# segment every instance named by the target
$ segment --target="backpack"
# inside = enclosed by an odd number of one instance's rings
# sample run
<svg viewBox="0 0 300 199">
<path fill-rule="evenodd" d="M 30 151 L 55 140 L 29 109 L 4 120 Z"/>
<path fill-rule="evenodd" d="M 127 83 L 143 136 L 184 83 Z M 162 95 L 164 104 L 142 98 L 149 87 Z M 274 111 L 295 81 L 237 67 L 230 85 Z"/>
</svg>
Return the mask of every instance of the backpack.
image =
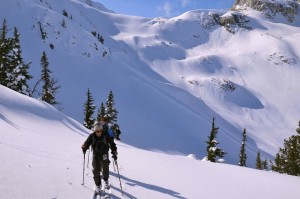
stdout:
<svg viewBox="0 0 300 199">
<path fill-rule="evenodd" d="M 115 133 L 112 128 L 111 126 L 108 130 L 108 136 L 111 136 L 109 137 L 114 138 L 115 137 Z"/>
<path fill-rule="evenodd" d="M 104 133 L 110 137 L 110 138 L 114 138 L 115 136 L 115 134 L 111 126 L 110 128 L 108 124 L 104 124 L 102 125 Z"/>
</svg>

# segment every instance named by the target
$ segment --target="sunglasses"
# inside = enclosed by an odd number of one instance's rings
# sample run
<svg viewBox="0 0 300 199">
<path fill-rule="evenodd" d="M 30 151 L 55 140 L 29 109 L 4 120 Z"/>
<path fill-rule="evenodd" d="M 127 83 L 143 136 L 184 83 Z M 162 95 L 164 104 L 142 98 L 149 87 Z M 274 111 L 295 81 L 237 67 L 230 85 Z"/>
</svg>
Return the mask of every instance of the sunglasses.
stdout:
<svg viewBox="0 0 300 199">
<path fill-rule="evenodd" d="M 97 133 L 101 133 L 103 131 L 94 131 Z"/>
</svg>

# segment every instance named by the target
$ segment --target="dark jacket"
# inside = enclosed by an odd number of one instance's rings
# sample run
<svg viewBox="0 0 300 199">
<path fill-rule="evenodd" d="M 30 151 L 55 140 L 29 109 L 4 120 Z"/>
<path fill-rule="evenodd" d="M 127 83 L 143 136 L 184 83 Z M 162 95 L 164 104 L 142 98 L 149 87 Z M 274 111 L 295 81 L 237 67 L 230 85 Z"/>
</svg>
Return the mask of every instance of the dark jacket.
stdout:
<svg viewBox="0 0 300 199">
<path fill-rule="evenodd" d="M 112 153 L 117 150 L 116 144 L 114 143 L 114 139 L 109 136 L 105 133 L 102 134 L 101 137 L 96 136 L 96 134 L 94 131 L 93 133 L 89 135 L 87 139 L 84 143 L 84 146 L 87 150 L 91 145 L 92 147 L 94 155 L 95 154 L 107 154 L 109 150 L 109 148 L 111 149 Z"/>
<path fill-rule="evenodd" d="M 120 129 L 116 129 L 116 134 L 118 138 L 121 133 Z"/>
</svg>

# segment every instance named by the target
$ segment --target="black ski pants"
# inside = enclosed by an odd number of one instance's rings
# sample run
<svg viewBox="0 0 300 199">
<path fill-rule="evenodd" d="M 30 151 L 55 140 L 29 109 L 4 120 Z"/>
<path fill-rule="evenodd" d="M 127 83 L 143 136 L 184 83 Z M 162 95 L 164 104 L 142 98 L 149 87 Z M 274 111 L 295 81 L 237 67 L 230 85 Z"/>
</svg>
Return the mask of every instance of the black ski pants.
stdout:
<svg viewBox="0 0 300 199">
<path fill-rule="evenodd" d="M 92 164 L 93 168 L 94 181 L 96 186 L 100 186 L 101 184 L 101 179 L 100 172 L 102 172 L 102 176 L 105 182 L 106 181 L 109 179 L 109 166 L 110 162 L 108 156 L 108 154 L 93 154 L 93 160 Z"/>
</svg>

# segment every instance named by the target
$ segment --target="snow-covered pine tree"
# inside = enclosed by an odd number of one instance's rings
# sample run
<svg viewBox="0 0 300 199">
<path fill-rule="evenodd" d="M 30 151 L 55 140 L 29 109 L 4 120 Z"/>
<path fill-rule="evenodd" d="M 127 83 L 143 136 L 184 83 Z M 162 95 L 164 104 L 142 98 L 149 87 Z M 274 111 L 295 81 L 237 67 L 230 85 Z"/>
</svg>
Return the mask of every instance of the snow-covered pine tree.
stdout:
<svg viewBox="0 0 300 199">
<path fill-rule="evenodd" d="M 260 151 L 258 151 L 256 159 L 256 169 L 262 170 L 262 162 L 260 154 Z"/>
<path fill-rule="evenodd" d="M 16 27 L 14 27 L 14 37 L 12 40 L 12 52 L 10 56 L 10 61 L 12 69 L 12 72 L 9 78 L 8 87 L 20 93 L 27 95 L 29 95 L 30 90 L 28 84 L 27 85 L 27 80 L 31 79 L 32 77 L 29 73 L 29 64 L 25 64 L 23 61 L 21 48 L 19 36 L 20 38 L 20 35 Z"/>
<path fill-rule="evenodd" d="M 101 117 L 105 116 L 106 112 L 105 114 L 105 109 L 104 104 L 102 101 L 101 104 L 97 112 L 97 121 L 99 121 Z"/>
<path fill-rule="evenodd" d="M 266 158 L 262 163 L 262 166 L 263 170 L 268 170 L 268 162 Z"/>
<path fill-rule="evenodd" d="M 246 147 L 245 149 L 247 139 L 246 134 L 246 129 L 244 129 L 242 136 L 242 143 L 240 152 L 239 156 L 240 158 L 239 162 L 239 166 L 247 167 L 246 166 L 246 162 L 247 158 L 246 151 Z"/>
<path fill-rule="evenodd" d="M 112 91 L 110 91 L 108 97 L 106 101 L 106 106 L 105 113 L 108 119 L 108 122 L 112 125 L 116 124 L 117 120 L 117 116 L 118 112 L 115 107 L 114 96 Z"/>
<path fill-rule="evenodd" d="M 274 171 L 281 173 L 285 173 L 291 175 L 300 176 L 300 123 L 299 121 L 299 126 L 296 130 L 297 135 L 293 135 L 289 137 L 290 138 L 284 140 L 284 146 L 283 148 L 279 148 L 279 152 L 276 155 L 275 162 L 274 164 L 271 160 L 271 169 Z"/>
<path fill-rule="evenodd" d="M 9 77 L 12 72 L 12 68 L 10 64 L 9 54 L 10 54 L 12 50 L 12 47 L 11 42 L 12 44 L 11 38 L 7 38 L 8 28 L 7 23 L 5 18 L 2 23 L 0 39 L 0 84 L 4 86 L 7 86 Z"/>
<path fill-rule="evenodd" d="M 87 93 L 87 99 L 85 103 L 84 104 L 84 122 L 83 124 L 86 128 L 91 129 L 92 129 L 93 125 L 95 121 L 95 119 L 93 117 L 94 111 L 96 107 L 94 104 L 94 100 L 91 93 L 89 89 L 88 88 L 86 95 Z"/>
<path fill-rule="evenodd" d="M 218 157 L 223 158 L 226 153 L 221 149 L 216 146 L 220 143 L 216 140 L 219 127 L 215 127 L 215 118 L 213 118 L 212 125 L 212 130 L 211 128 L 210 136 L 208 136 L 208 141 L 205 142 L 208 144 L 207 149 L 207 160 L 211 161 L 212 162 L 216 162 L 217 160 L 216 158 Z"/>
<path fill-rule="evenodd" d="M 41 58 L 41 62 L 42 71 L 41 78 L 43 83 L 41 96 L 41 100 L 42 100 L 52 105 L 58 104 L 58 103 L 55 98 L 55 95 L 60 87 L 61 86 L 57 85 L 57 81 L 53 79 L 50 75 L 52 73 L 50 69 L 49 68 L 49 64 L 47 56 L 45 52 L 46 51 L 44 51 Z"/>
</svg>

